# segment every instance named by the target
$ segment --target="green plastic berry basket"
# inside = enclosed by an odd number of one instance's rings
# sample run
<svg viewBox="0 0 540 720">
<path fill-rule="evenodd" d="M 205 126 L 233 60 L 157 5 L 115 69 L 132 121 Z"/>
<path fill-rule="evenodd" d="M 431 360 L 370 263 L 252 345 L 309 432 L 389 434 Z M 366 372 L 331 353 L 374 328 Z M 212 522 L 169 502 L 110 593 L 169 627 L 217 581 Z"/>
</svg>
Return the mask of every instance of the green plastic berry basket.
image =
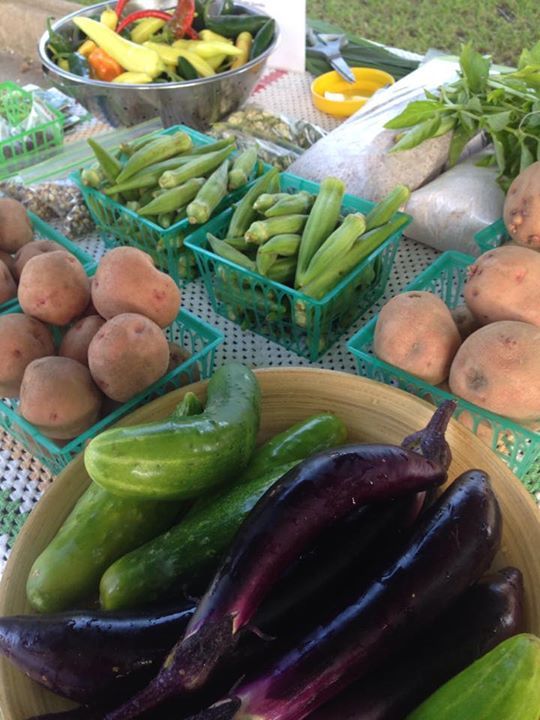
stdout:
<svg viewBox="0 0 540 720">
<path fill-rule="evenodd" d="M 223 334 L 186 310 L 181 310 L 173 323 L 164 330 L 168 341 L 176 343 L 190 355 L 186 360 L 146 389 L 104 416 L 84 433 L 68 441 L 59 441 L 46 437 L 34 426 L 18 414 L 18 399 L 0 398 L 0 425 L 17 440 L 35 457 L 54 474 L 58 473 L 83 450 L 87 442 L 108 427 L 138 407 L 177 388 L 211 376 L 214 368 L 216 348 L 225 340 Z M 59 342 L 61 335 L 57 328 L 53 328 L 55 339 Z M 23 312 L 18 304 L 11 312 Z"/>
<path fill-rule="evenodd" d="M 196 263 L 192 253 L 184 248 L 184 240 L 194 227 L 185 219 L 178 222 L 165 229 L 151 220 L 142 217 L 132 210 L 113 200 L 98 190 L 83 184 L 80 171 L 70 176 L 79 188 L 92 218 L 98 229 L 105 244 L 109 248 L 124 245 L 136 247 L 151 255 L 157 267 L 166 272 L 181 286 L 193 281 L 198 275 Z M 181 130 L 190 136 L 195 147 L 216 143 L 216 139 L 182 125 L 176 125 L 155 135 L 169 135 Z M 231 205 L 247 191 L 248 186 L 228 194 L 219 204 L 213 214 L 215 216 Z"/>
<path fill-rule="evenodd" d="M 30 129 L 22 131 L 5 139 L 0 142 L 0 180 L 33 163 L 38 155 L 49 149 L 63 144 L 64 134 L 64 119 L 62 114 L 40 100 L 36 100 L 32 94 L 11 81 L 0 82 L 0 114 L 10 127 L 16 127 L 25 121 L 31 112 L 33 105 L 37 102 L 42 110 L 51 118 L 39 124 Z"/>
<path fill-rule="evenodd" d="M 214 311 L 245 328 L 265 337 L 302 356 L 314 361 L 324 353 L 344 334 L 351 324 L 375 303 L 384 292 L 396 254 L 403 229 L 391 236 L 320 300 L 316 300 L 292 288 L 244 268 L 213 253 L 207 239 L 208 231 L 220 239 L 225 238 L 233 210 L 229 209 L 186 238 L 185 245 L 193 251 Z M 319 184 L 283 172 L 280 176 L 280 191 L 294 193 L 303 190 L 317 195 Z M 345 194 L 341 213 L 367 212 L 373 207 L 373 203 Z"/>
<path fill-rule="evenodd" d="M 359 374 L 383 383 L 398 387 L 438 405 L 445 400 L 454 399 L 458 404 L 455 416 L 487 443 L 511 469 L 517 476 L 523 480 L 531 492 L 540 492 L 540 467 L 536 467 L 540 460 L 540 433 L 507 418 L 485 410 L 456 396 L 443 387 L 431 385 L 410 374 L 383 361 L 374 355 L 373 344 L 377 316 L 372 319 L 349 340 L 347 347 L 355 357 Z M 406 291 L 415 290 L 428 291 L 437 295 L 452 309 L 463 303 L 463 288 L 466 281 L 468 268 L 474 261 L 473 257 L 453 251 L 444 253 L 428 268 L 407 286 Z"/>
<path fill-rule="evenodd" d="M 509 241 L 510 239 L 503 220 L 502 218 L 499 220 L 475 234 L 474 238 L 477 245 L 481 251 L 483 253 L 496 248 Z"/>
<path fill-rule="evenodd" d="M 96 268 L 96 263 L 93 258 L 55 229 L 42 220 L 32 212 L 28 211 L 27 212 L 33 226 L 34 238 L 32 242 L 39 240 L 49 240 L 54 241 L 76 257 L 81 263 L 86 271 L 89 272 Z M 0 314 L 17 305 L 17 297 L 0 304 Z"/>
</svg>

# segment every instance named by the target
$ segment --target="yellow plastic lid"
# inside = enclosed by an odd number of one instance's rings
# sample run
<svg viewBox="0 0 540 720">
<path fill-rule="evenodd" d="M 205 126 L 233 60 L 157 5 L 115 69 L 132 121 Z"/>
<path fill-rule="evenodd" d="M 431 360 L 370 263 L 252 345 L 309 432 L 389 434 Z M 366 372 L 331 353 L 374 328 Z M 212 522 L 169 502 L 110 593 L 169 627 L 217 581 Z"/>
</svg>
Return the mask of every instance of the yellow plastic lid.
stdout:
<svg viewBox="0 0 540 720">
<path fill-rule="evenodd" d="M 346 117 L 351 115 L 364 105 L 367 100 L 377 91 L 384 87 L 395 83 L 394 77 L 383 71 L 371 68 L 356 67 L 351 69 L 356 79 L 355 83 L 350 83 L 345 80 L 334 70 L 318 77 L 312 82 L 311 89 L 313 103 L 321 111 L 335 116 Z"/>
</svg>

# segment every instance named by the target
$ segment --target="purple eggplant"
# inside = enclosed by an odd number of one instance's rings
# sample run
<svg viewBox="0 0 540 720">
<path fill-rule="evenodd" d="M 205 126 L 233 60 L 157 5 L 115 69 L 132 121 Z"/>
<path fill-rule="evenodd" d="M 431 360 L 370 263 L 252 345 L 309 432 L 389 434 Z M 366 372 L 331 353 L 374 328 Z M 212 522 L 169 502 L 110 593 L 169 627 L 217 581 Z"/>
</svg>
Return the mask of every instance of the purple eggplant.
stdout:
<svg viewBox="0 0 540 720">
<path fill-rule="evenodd" d="M 500 545 L 502 526 L 500 509 L 487 475 L 479 470 L 472 470 L 459 477 L 425 514 L 402 556 L 390 563 L 384 572 L 348 607 L 325 626 L 318 628 L 258 676 L 241 684 L 232 697 L 197 715 L 197 720 L 210 720 L 217 711 L 224 720 L 302 720 L 350 685 L 378 667 L 394 653 L 407 646 L 488 569 Z"/>
<path fill-rule="evenodd" d="M 240 631 L 248 625 L 268 592 L 291 563 L 327 528 L 341 520 L 360 505 L 406 496 L 441 485 L 446 479 L 446 465 L 449 461 L 449 449 L 444 437 L 444 432 L 455 405 L 449 402 L 445 407 L 437 410 L 429 427 L 439 441 L 430 444 L 430 459 L 410 450 L 390 445 L 352 445 L 321 453 L 308 459 L 287 473 L 262 497 L 240 529 L 231 548 L 188 626 L 185 636 L 174 647 L 156 678 L 142 691 L 116 710 L 106 715 L 106 720 L 129 720 L 169 698 L 192 692 L 202 687 L 219 662 L 235 647 Z"/>
<path fill-rule="evenodd" d="M 450 609 L 438 618 L 414 645 L 414 650 L 405 650 L 381 667 L 380 671 L 368 674 L 362 681 L 353 685 L 350 689 L 309 716 L 309 720 L 402 720 L 435 690 L 504 640 L 523 631 L 523 580 L 520 571 L 514 568 L 506 568 L 496 573 L 484 577 L 464 593 Z"/>
<path fill-rule="evenodd" d="M 61 695 L 82 703 L 96 702 L 96 698 L 115 697 L 117 703 L 141 686 L 140 678 L 133 684 L 134 676 L 141 674 L 144 682 L 149 672 L 159 666 L 173 645 L 176 637 L 184 631 L 194 611 L 193 602 L 174 609 L 147 611 L 143 613 L 80 612 L 0 617 L 0 652 L 32 679 Z"/>
</svg>

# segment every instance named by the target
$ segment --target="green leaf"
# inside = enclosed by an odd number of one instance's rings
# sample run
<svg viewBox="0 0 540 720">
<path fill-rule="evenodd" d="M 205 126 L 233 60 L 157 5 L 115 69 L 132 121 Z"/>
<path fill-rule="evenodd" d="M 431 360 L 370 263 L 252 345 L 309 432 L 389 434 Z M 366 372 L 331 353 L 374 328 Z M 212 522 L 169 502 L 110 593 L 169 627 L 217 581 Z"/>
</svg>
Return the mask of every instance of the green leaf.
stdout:
<svg viewBox="0 0 540 720">
<path fill-rule="evenodd" d="M 535 65 L 540 66 L 540 40 L 530 50 L 526 49 L 523 50 L 520 56 L 518 64 L 518 69 L 520 70 L 525 67 L 529 65 Z"/>
<path fill-rule="evenodd" d="M 443 107 L 439 101 L 426 100 L 410 102 L 402 113 L 385 124 L 385 127 L 389 129 L 399 129 L 411 127 L 431 118 Z"/>
<path fill-rule="evenodd" d="M 474 50 L 470 44 L 463 45 L 460 57 L 460 64 L 463 75 L 470 90 L 474 93 L 479 93 L 485 90 L 491 64 L 490 58 L 484 58 L 481 54 Z"/>
<path fill-rule="evenodd" d="M 438 137 L 443 135 L 453 130 L 455 127 L 457 120 L 457 116 L 454 113 L 446 115 L 442 115 L 440 119 L 440 123 L 438 128 L 433 137 Z"/>
<path fill-rule="evenodd" d="M 491 115 L 485 117 L 484 122 L 485 126 L 492 132 L 496 133 L 501 131 L 505 129 L 509 124 L 512 116 L 512 111 L 502 111 L 504 112 L 495 113 Z"/>
<path fill-rule="evenodd" d="M 524 170 L 535 161 L 535 159 L 532 153 L 528 147 L 525 140 L 523 141 L 521 146 L 520 171 L 521 172 Z"/>
<path fill-rule="evenodd" d="M 458 126 L 454 131 L 451 142 L 449 152 L 449 164 L 452 166 L 457 163 L 467 143 L 472 137 L 471 133 L 465 128 L 462 126 Z"/>
<path fill-rule="evenodd" d="M 495 158 L 493 154 L 489 153 L 484 156 L 474 164 L 478 167 L 490 167 L 494 165 L 495 163 Z"/>
<path fill-rule="evenodd" d="M 502 142 L 496 135 L 492 135 L 492 141 L 494 146 L 496 162 L 499 169 L 500 173 L 503 173 L 505 168 L 505 151 L 504 146 Z"/>
<path fill-rule="evenodd" d="M 474 112 L 483 113 L 483 108 L 481 100 L 478 96 L 474 96 L 466 103 L 465 108 L 469 111 Z"/>
<path fill-rule="evenodd" d="M 467 114 L 462 112 L 458 112 L 458 116 L 459 122 L 463 127 L 472 132 L 476 131 L 477 125 L 474 119 Z"/>
<path fill-rule="evenodd" d="M 536 129 L 540 127 L 540 111 L 536 111 L 530 113 L 523 118 L 523 125 L 529 129 Z"/>
<path fill-rule="evenodd" d="M 435 117 L 419 124 L 407 131 L 394 146 L 389 152 L 396 152 L 411 149 L 419 145 L 426 140 L 434 137 L 438 129 L 440 122 L 440 117 Z"/>
</svg>

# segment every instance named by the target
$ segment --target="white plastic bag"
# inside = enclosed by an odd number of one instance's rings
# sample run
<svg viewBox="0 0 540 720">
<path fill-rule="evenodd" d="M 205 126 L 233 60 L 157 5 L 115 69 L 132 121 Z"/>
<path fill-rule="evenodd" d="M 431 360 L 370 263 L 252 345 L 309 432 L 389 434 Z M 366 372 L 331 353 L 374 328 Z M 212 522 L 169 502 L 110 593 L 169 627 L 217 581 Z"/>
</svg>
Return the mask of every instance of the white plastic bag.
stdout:
<svg viewBox="0 0 540 720">
<path fill-rule="evenodd" d="M 477 155 L 447 171 L 428 184 L 412 193 L 405 211 L 413 216 L 413 222 L 404 231 L 406 236 L 441 251 L 454 250 L 477 256 L 481 253 L 474 239 L 474 234 L 500 219 L 502 215 L 505 195 L 496 182 L 497 168 L 479 167 L 475 164 L 481 156 Z"/>
</svg>

